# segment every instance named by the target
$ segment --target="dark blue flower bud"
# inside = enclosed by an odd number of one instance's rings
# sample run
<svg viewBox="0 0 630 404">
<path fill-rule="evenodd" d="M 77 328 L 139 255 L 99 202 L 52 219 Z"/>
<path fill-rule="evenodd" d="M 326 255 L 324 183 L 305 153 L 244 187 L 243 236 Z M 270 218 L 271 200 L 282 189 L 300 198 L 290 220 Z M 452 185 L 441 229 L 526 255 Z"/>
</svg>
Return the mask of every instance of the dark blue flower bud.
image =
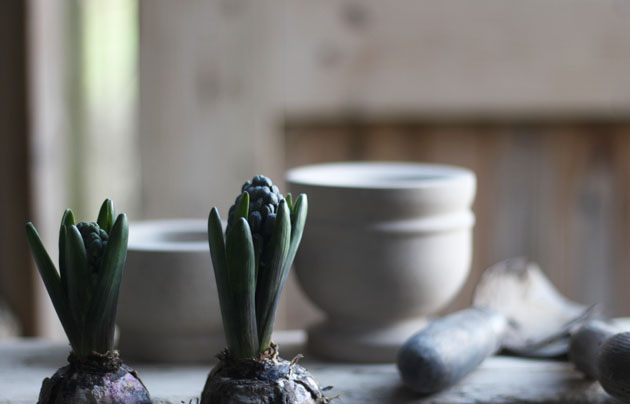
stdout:
<svg viewBox="0 0 630 404">
<path fill-rule="evenodd" d="M 255 185 L 259 186 L 272 187 L 272 183 L 270 179 L 265 176 L 262 175 L 258 175 L 253 177 L 252 184 Z"/>
<path fill-rule="evenodd" d="M 272 233 L 275 217 L 279 203 L 283 198 L 279 191 L 278 187 L 274 185 L 269 178 L 261 175 L 257 175 L 250 181 L 245 182 L 241 188 L 241 192 L 248 192 L 250 197 L 248 221 L 254 238 L 258 235 L 262 236 L 263 244 L 267 246 Z M 231 207 L 228 216 L 228 233 L 234 221 L 234 216 L 235 208 L 240 201 L 241 195 L 235 199 L 235 204 Z M 269 220 L 270 214 L 274 216 Z"/>
<path fill-rule="evenodd" d="M 276 213 L 269 213 L 264 223 L 263 236 L 265 240 L 271 239 L 271 237 L 273 233 L 273 228 L 275 224 L 276 217 Z"/>
<path fill-rule="evenodd" d="M 252 233 L 259 233 L 261 228 L 262 220 L 263 220 L 260 212 L 256 211 L 250 213 L 248 220 Z"/>
<path fill-rule="evenodd" d="M 107 245 L 109 236 L 97 223 L 91 222 L 89 223 L 81 222 L 76 225 L 81 234 L 87 254 L 88 261 L 88 265 L 92 273 L 97 273 L 100 267 L 102 258 Z"/>
</svg>

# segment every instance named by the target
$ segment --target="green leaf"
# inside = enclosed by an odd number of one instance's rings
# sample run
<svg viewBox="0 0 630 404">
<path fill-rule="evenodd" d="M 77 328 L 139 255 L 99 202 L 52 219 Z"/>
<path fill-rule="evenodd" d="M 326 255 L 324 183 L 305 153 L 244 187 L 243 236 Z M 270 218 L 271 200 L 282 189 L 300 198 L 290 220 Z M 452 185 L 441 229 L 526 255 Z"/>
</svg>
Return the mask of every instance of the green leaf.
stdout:
<svg viewBox="0 0 630 404">
<path fill-rule="evenodd" d="M 127 253 L 128 237 L 128 223 L 126 215 L 122 212 L 117 218 L 112 228 L 102 260 L 95 293 L 88 310 L 87 323 L 86 329 L 91 333 L 91 348 L 100 353 L 104 353 L 113 349 L 115 321 L 120 285 Z"/>
<path fill-rule="evenodd" d="M 256 235 L 258 236 L 253 237 L 253 242 L 255 257 L 255 275 L 256 281 L 258 278 L 259 270 L 262 253 L 263 247 L 263 239 L 261 235 Z"/>
<path fill-rule="evenodd" d="M 231 293 L 231 299 L 229 307 L 228 324 L 223 323 L 225 327 L 231 329 L 236 340 L 228 341 L 229 350 L 235 358 L 250 358 L 256 356 L 259 347 L 256 320 L 256 309 L 255 298 L 256 290 L 255 267 L 255 255 L 251 232 L 246 218 L 240 217 L 236 222 L 227 238 L 226 251 L 229 289 Z"/>
<path fill-rule="evenodd" d="M 216 207 L 213 207 L 208 218 L 208 237 L 211 256 L 222 316 L 225 336 L 229 346 L 231 346 L 237 341 L 238 329 L 231 325 L 231 319 L 236 316 L 234 308 L 232 304 L 232 295 L 228 278 L 228 270 L 226 258 L 225 244 L 223 235 L 222 226 L 219 213 Z"/>
<path fill-rule="evenodd" d="M 71 209 L 66 209 L 63 214 L 62 219 L 61 225 L 65 225 L 68 226 L 73 225 L 75 224 L 75 220 L 74 215 Z"/>
<path fill-rule="evenodd" d="M 81 328 L 85 323 L 86 311 L 91 298 L 91 276 L 88 264 L 87 254 L 81 234 L 76 225 L 65 226 L 64 224 L 61 228 L 65 229 L 65 250 L 59 253 L 64 256 L 65 262 L 65 283 L 69 304 L 76 324 Z"/>
<path fill-rule="evenodd" d="M 227 267 L 225 253 L 225 246 L 222 229 L 222 225 L 218 211 L 216 207 L 212 207 L 208 220 L 208 238 L 210 251 L 218 290 L 220 294 L 226 291 L 228 286 L 227 279 Z"/>
<path fill-rule="evenodd" d="M 250 198 L 248 192 L 244 191 L 242 194 L 240 201 L 237 207 L 236 207 L 234 219 L 235 221 L 239 218 L 243 218 L 247 219 L 248 217 L 249 204 Z"/>
<path fill-rule="evenodd" d="M 66 296 L 63 290 L 61 279 L 41 240 L 37 231 L 30 221 L 26 226 L 26 237 L 37 267 L 59 319 L 70 342 L 74 349 L 78 344 L 78 330 L 74 322 Z"/>
<path fill-rule="evenodd" d="M 98 216 L 97 223 L 101 229 L 105 230 L 109 234 L 112 228 L 114 222 L 115 212 L 114 205 L 112 200 L 108 198 L 103 203 L 100 209 Z"/>
<path fill-rule="evenodd" d="M 66 249 L 65 245 L 66 243 L 66 226 L 71 226 L 75 224 L 75 219 L 73 213 L 71 209 L 66 209 L 62 217 L 59 235 L 59 268 L 62 286 L 65 295 L 67 295 L 67 290 L 66 286 L 67 282 L 66 265 L 65 253 Z"/>
<path fill-rule="evenodd" d="M 286 200 L 290 211 L 293 213 L 294 208 L 293 206 L 292 197 L 291 193 L 289 193 L 285 196 L 285 200 Z"/>
<path fill-rule="evenodd" d="M 271 240 L 269 245 L 264 248 L 273 248 L 270 252 L 270 259 L 265 262 L 266 266 L 262 267 L 258 276 L 256 296 L 256 308 L 258 328 L 258 332 L 260 344 L 260 352 L 264 351 L 269 345 L 271 341 L 271 335 L 277 307 L 290 265 L 287 265 L 290 250 L 291 230 L 291 223 L 290 212 L 286 200 L 282 200 L 279 205 Z"/>
<path fill-rule="evenodd" d="M 291 241 L 288 265 L 291 267 L 301 241 L 308 211 L 308 199 L 306 194 L 301 194 L 296 201 L 293 214 L 291 216 Z"/>
</svg>

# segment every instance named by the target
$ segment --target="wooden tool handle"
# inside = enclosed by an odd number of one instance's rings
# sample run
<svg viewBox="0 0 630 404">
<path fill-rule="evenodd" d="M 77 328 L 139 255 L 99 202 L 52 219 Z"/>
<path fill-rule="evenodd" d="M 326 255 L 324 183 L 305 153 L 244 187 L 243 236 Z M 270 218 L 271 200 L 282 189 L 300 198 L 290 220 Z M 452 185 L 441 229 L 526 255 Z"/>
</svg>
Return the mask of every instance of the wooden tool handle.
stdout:
<svg viewBox="0 0 630 404">
<path fill-rule="evenodd" d="M 507 327 L 506 319 L 501 315 L 493 311 L 481 308 L 470 308 L 452 314 L 431 323 L 423 330 L 413 335 L 401 348 L 398 353 L 397 365 L 403 381 L 408 387 L 417 392 L 427 394 L 436 392 L 454 384 L 474 369 L 486 358 L 499 350 Z"/>
<path fill-rule="evenodd" d="M 597 365 L 599 375 L 598 379 L 605 391 L 622 402 L 626 403 L 630 403 L 630 332 L 624 332 L 613 335 L 604 342 L 600 349 Z"/>
<path fill-rule="evenodd" d="M 572 335 L 569 348 L 569 357 L 579 371 L 583 372 L 586 376 L 598 380 L 607 393 L 625 403 L 630 403 L 630 332 L 618 333 L 616 328 L 604 322 L 597 320 L 593 320 L 584 325 Z"/>
<path fill-rule="evenodd" d="M 616 329 L 609 324 L 599 320 L 591 320 L 580 327 L 571 337 L 569 347 L 569 358 L 580 372 L 584 373 L 588 377 L 594 379 L 598 379 L 597 363 L 600 349 L 602 345 L 605 341 L 616 333 Z"/>
</svg>

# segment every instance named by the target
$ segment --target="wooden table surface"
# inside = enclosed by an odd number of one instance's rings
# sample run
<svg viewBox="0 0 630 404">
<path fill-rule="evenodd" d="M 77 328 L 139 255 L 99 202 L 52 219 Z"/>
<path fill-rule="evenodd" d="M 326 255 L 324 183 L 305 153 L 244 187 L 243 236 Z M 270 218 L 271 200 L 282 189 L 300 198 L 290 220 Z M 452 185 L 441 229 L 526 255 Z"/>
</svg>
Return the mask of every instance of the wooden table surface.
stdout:
<svg viewBox="0 0 630 404">
<path fill-rule="evenodd" d="M 618 402 L 606 394 L 596 382 L 587 381 L 566 362 L 534 360 L 498 356 L 487 359 L 478 369 L 457 385 L 437 395 L 421 397 L 408 391 L 402 386 L 394 364 L 347 364 L 323 362 L 310 359 L 301 362 L 323 386 L 333 385 L 330 395 L 339 395 L 339 404 L 370 404 L 485 403 L 614 403 Z M 63 343 L 32 339 L 19 339 L 0 342 L 0 404 L 32 404 L 36 402 L 42 380 L 66 363 L 69 347 Z M 190 364 L 145 364 L 132 362 L 128 363 L 137 370 L 152 395 L 155 403 L 184 404 L 196 402 L 212 364 L 208 363 Z M 282 352 L 284 357 L 290 358 L 301 346 L 291 346 Z"/>
</svg>

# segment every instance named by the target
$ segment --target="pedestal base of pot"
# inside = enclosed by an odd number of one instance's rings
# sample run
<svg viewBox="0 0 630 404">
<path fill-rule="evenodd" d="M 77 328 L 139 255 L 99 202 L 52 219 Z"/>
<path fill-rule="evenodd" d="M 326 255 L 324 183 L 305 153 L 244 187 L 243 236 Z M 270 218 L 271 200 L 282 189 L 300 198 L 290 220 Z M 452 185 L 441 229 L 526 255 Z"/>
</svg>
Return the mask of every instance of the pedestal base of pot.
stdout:
<svg viewBox="0 0 630 404">
<path fill-rule="evenodd" d="M 119 347 L 119 351 L 124 354 L 127 359 L 136 361 L 169 363 L 202 362 L 214 361 L 216 357 L 226 346 L 225 339 L 221 333 L 216 335 L 190 336 L 189 337 L 181 336 L 167 337 L 169 336 L 133 335 L 121 336 Z"/>
<path fill-rule="evenodd" d="M 359 324 L 328 320 L 313 327 L 308 332 L 308 352 L 320 357 L 340 361 L 366 363 L 386 363 L 395 362 L 398 349 L 410 336 L 424 328 L 429 321 L 425 318 L 418 318 L 412 320 L 386 325 Z"/>
</svg>

